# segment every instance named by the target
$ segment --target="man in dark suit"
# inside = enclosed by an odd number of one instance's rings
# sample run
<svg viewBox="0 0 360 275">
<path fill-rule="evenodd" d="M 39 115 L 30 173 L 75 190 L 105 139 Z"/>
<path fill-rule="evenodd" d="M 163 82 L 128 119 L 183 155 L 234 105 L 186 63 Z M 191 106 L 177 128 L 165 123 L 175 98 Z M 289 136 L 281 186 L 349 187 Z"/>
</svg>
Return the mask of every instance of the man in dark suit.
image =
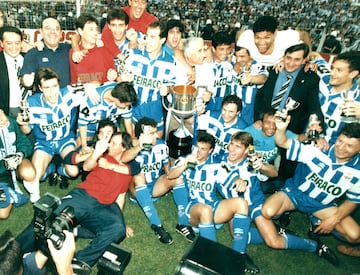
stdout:
<svg viewBox="0 0 360 275">
<path fill-rule="evenodd" d="M 319 78 L 314 72 L 305 72 L 304 67 L 309 52 L 309 48 L 304 42 L 290 47 L 285 52 L 283 61 L 284 63 L 284 69 L 280 72 L 270 71 L 269 76 L 265 84 L 258 92 L 256 96 L 254 110 L 254 121 L 258 121 L 261 114 L 271 109 L 276 109 L 282 111 L 289 97 L 299 103 L 298 107 L 288 113 L 291 117 L 291 122 L 287 129 L 299 135 L 305 133 L 309 120 L 310 113 L 318 116 L 320 123 L 324 130 L 324 118 L 320 107 L 319 98 Z M 292 176 L 297 164 L 286 160 L 283 151 L 279 169 L 279 177 L 283 180 Z M 287 88 L 281 97 L 277 97 L 288 77 L 289 74 L 290 81 Z"/>
<path fill-rule="evenodd" d="M 21 90 L 18 75 L 19 70 L 23 63 L 23 58 L 21 54 L 22 34 L 18 28 L 10 26 L 5 26 L 0 29 L 0 44 L 3 50 L 0 54 L 0 109 L 4 110 L 6 114 L 11 116 L 15 116 L 19 110 L 20 103 L 21 97 Z"/>
</svg>

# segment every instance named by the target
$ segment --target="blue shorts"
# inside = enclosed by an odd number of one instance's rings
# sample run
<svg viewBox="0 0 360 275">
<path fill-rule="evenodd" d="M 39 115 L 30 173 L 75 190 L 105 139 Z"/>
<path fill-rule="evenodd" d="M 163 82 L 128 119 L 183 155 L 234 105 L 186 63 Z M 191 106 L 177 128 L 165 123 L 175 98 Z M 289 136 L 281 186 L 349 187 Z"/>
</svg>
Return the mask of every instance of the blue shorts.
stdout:
<svg viewBox="0 0 360 275">
<path fill-rule="evenodd" d="M 336 206 L 335 202 L 330 204 L 325 205 L 317 201 L 305 194 L 295 186 L 291 186 L 287 185 L 285 187 L 280 190 L 285 193 L 289 198 L 292 202 L 297 210 L 304 213 L 309 214 L 311 214 L 320 210 L 331 207 L 332 206 Z"/>
<path fill-rule="evenodd" d="M 190 211 L 193 205 L 198 204 L 200 203 L 197 201 L 190 201 L 185 208 L 185 214 L 188 218 L 190 221 Z M 221 201 L 215 201 L 210 204 L 207 205 L 210 205 L 212 207 L 213 219 L 214 221 L 214 215 Z M 215 228 L 218 229 L 222 228 L 224 224 L 222 223 L 220 224 L 215 224 Z"/>
<path fill-rule="evenodd" d="M 263 205 L 261 204 L 253 204 L 249 206 L 249 216 L 251 220 L 252 221 L 253 221 L 259 216 L 261 216 L 261 210 Z"/>
<path fill-rule="evenodd" d="M 76 143 L 74 138 L 72 137 L 70 138 L 65 138 L 61 140 L 53 141 L 45 141 L 43 140 L 35 142 L 34 151 L 38 150 L 43 151 L 52 156 L 59 154 L 67 147 L 70 146 L 76 147 Z"/>
</svg>

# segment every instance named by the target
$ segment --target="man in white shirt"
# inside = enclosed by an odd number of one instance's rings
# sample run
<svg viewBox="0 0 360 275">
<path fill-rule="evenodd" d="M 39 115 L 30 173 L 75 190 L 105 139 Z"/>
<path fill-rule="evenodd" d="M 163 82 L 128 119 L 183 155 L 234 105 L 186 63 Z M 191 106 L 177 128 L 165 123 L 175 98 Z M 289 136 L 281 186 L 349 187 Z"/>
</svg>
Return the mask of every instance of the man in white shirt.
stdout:
<svg viewBox="0 0 360 275">
<path fill-rule="evenodd" d="M 308 33 L 303 31 L 298 31 L 290 29 L 281 31 L 277 30 L 278 22 L 273 16 L 261 16 L 254 24 L 252 30 L 246 30 L 241 33 L 237 42 L 237 46 L 244 47 L 248 49 L 252 58 L 263 66 L 266 67 L 271 67 L 280 62 L 284 55 L 285 49 L 296 44 L 300 43 L 301 40 L 309 46 L 310 40 Z"/>
</svg>

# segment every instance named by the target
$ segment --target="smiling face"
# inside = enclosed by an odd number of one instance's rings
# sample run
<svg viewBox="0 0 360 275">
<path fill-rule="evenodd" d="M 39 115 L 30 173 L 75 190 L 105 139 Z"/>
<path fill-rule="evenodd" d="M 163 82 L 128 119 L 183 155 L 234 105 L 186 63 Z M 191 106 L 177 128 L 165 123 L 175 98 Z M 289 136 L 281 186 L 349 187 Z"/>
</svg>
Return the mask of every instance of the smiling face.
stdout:
<svg viewBox="0 0 360 275">
<path fill-rule="evenodd" d="M 205 162 L 208 158 L 210 154 L 213 150 L 211 147 L 211 144 L 207 142 L 197 142 L 196 146 L 197 148 L 197 154 L 196 156 L 197 162 L 201 164 L 201 163 Z"/>
<path fill-rule="evenodd" d="M 157 128 L 150 125 L 142 125 L 142 134 L 147 136 L 151 138 L 152 142 L 151 143 L 152 145 L 156 145 L 157 140 L 158 136 L 157 132 Z"/>
<path fill-rule="evenodd" d="M 216 62 L 220 63 L 226 60 L 231 50 L 231 45 L 227 45 L 223 44 L 222 45 L 218 45 L 215 49 L 213 46 L 213 56 Z"/>
<path fill-rule="evenodd" d="M 124 20 L 116 19 L 114 19 L 110 21 L 109 28 L 116 43 L 116 44 L 120 44 L 125 38 L 125 34 L 127 27 L 127 26 Z"/>
<path fill-rule="evenodd" d="M 14 58 L 15 58 L 20 54 L 21 48 L 21 36 L 18 34 L 14 32 L 6 32 L 6 30 L 3 34 L 3 38 L 0 42 L 4 52 L 10 56 Z"/>
<path fill-rule="evenodd" d="M 234 164 L 241 162 L 246 156 L 248 150 L 243 143 L 242 144 L 239 140 L 233 139 L 232 139 L 228 146 L 228 153 L 229 153 L 228 157 L 228 161 Z"/>
<path fill-rule="evenodd" d="M 235 56 L 236 62 L 237 62 L 241 65 L 239 66 L 245 66 L 252 61 L 250 56 L 247 50 L 245 49 L 241 49 L 235 52 Z"/>
<path fill-rule="evenodd" d="M 353 85 L 353 81 L 356 76 L 358 76 L 359 72 L 357 71 L 350 71 L 350 67 L 348 62 L 344 60 L 337 60 L 332 64 L 331 69 L 330 79 L 329 83 L 339 91 L 344 90 L 349 88 Z"/>
<path fill-rule="evenodd" d="M 276 32 L 274 33 L 273 33 L 269 31 L 263 31 L 255 33 L 254 34 L 254 42 L 260 54 L 268 55 L 272 53 L 274 48 L 274 44 Z"/>
<path fill-rule="evenodd" d="M 270 137 L 274 135 L 275 133 L 276 128 L 275 121 L 275 115 L 265 114 L 262 122 L 262 131 L 264 135 Z"/>
<path fill-rule="evenodd" d="M 128 1 L 130 8 L 130 13 L 129 15 L 131 19 L 136 21 L 140 20 L 140 19 L 145 11 L 147 6 L 147 0 L 130 0 Z"/>
<path fill-rule="evenodd" d="M 290 73 L 295 71 L 299 69 L 301 65 L 305 64 L 306 58 L 304 58 L 304 51 L 302 50 L 298 50 L 300 51 L 289 52 L 285 54 L 284 59 L 284 68 L 286 72 Z"/>
<path fill-rule="evenodd" d="M 238 109 L 236 104 L 234 103 L 227 103 L 222 106 L 221 116 L 224 121 L 224 123 L 227 127 L 237 121 L 238 116 L 240 112 Z"/>
<path fill-rule="evenodd" d="M 343 134 L 340 134 L 335 143 L 335 153 L 336 159 L 338 163 L 343 163 L 348 161 L 354 157 L 354 156 L 360 152 L 360 139 L 358 138 L 350 138 Z"/>
<path fill-rule="evenodd" d="M 81 29 L 79 28 L 78 30 L 81 36 L 81 40 L 83 44 L 96 46 L 95 45 L 98 37 L 98 25 L 94 22 L 90 22 L 90 21 L 85 23 L 83 29 Z"/>
<path fill-rule="evenodd" d="M 42 79 L 41 78 L 39 88 L 42 92 L 44 96 L 45 101 L 49 104 L 54 105 L 58 103 L 58 99 L 60 91 L 60 87 L 59 84 L 58 79 L 54 78 L 46 80 Z"/>
<path fill-rule="evenodd" d="M 40 30 L 41 35 L 43 36 L 44 42 L 48 48 L 53 49 L 57 48 L 61 37 L 61 28 L 59 23 L 56 19 L 52 18 L 46 18 L 42 23 L 42 27 Z"/>
</svg>

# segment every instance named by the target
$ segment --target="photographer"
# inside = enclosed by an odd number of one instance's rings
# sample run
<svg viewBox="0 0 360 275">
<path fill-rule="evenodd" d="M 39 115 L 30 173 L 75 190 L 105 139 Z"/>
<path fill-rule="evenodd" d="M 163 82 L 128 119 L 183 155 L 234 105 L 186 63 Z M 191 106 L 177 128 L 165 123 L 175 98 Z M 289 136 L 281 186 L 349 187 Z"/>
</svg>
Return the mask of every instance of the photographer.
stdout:
<svg viewBox="0 0 360 275">
<path fill-rule="evenodd" d="M 131 162 L 127 164 L 122 163 L 120 159 L 124 151 L 132 146 L 131 136 L 124 132 L 118 132 L 111 136 L 106 136 L 97 142 L 94 150 L 84 164 L 84 170 L 91 171 L 84 182 L 80 184 L 61 200 L 61 205 L 57 206 L 53 213 L 56 217 L 54 221 L 50 219 L 46 219 L 45 224 L 40 224 L 42 217 L 37 216 L 38 211 L 42 207 L 36 208 L 34 222 L 27 227 L 17 238 L 24 252 L 32 251 L 36 248 L 44 246 L 37 241 L 51 238 L 51 239 L 58 247 L 59 243 L 53 237 L 57 237 L 61 234 L 58 229 L 58 225 L 64 225 L 64 223 L 54 224 L 61 219 L 60 216 L 66 216 L 69 222 L 68 227 L 73 227 L 79 224 L 86 229 L 94 234 L 94 237 L 88 246 L 82 250 L 75 253 L 75 259 L 73 261 L 73 268 L 79 269 L 85 274 L 91 274 L 91 266 L 95 265 L 110 244 L 114 242 L 119 242 L 124 238 L 126 233 L 125 224 L 122 212 L 125 197 L 128 187 L 133 175 L 139 173 L 139 165 L 135 162 Z M 64 211 L 72 208 L 75 212 Z M 43 216 L 46 216 L 48 211 L 44 211 Z M 45 230 L 40 229 L 45 226 Z M 37 203 L 33 206 L 37 207 Z"/>
<path fill-rule="evenodd" d="M 47 257 L 42 254 L 42 252 L 38 251 L 26 254 L 24 257 L 21 251 L 20 244 L 15 240 L 10 231 L 6 230 L 0 237 L 0 274 L 36 274 L 40 275 L 46 273 L 44 266 L 47 261 Z M 67 231 L 63 231 L 66 237 L 61 249 L 56 249 L 50 240 L 48 240 L 48 244 L 51 255 L 56 267 L 58 274 L 63 275 L 72 275 L 73 271 L 71 266 L 71 262 L 75 251 L 75 244 L 74 235 Z"/>
</svg>

